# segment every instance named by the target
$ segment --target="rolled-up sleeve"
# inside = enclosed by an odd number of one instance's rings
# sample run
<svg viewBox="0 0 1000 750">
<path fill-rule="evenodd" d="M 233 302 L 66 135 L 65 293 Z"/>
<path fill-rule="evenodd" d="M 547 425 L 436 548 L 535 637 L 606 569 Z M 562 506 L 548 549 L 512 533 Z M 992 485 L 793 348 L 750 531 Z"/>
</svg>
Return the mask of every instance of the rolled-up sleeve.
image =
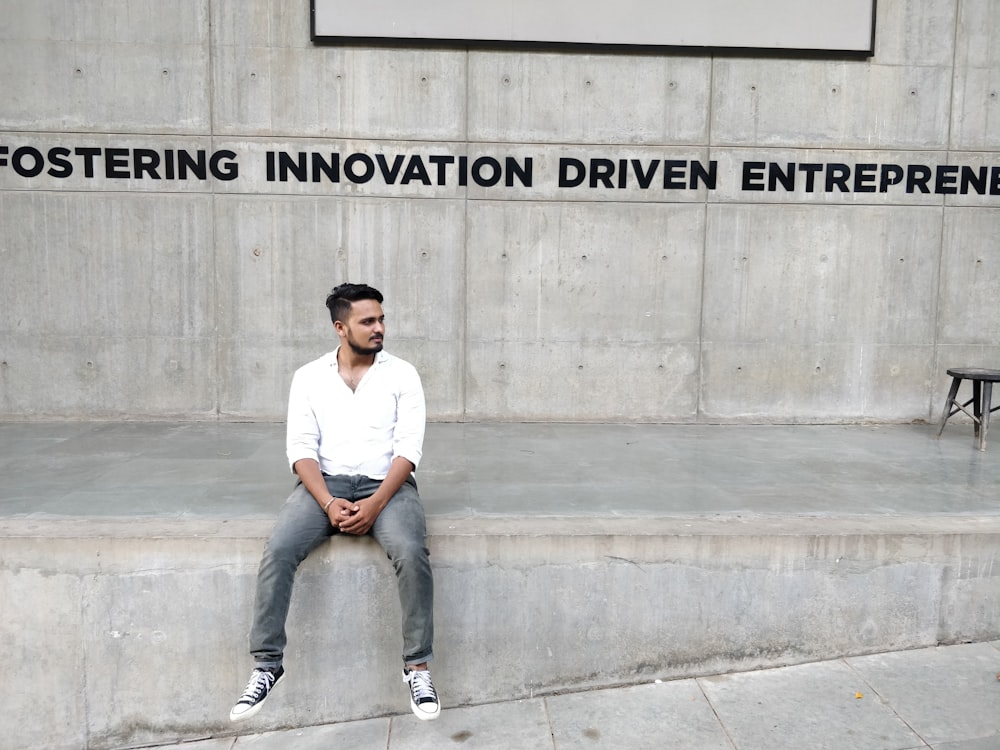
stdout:
<svg viewBox="0 0 1000 750">
<path fill-rule="evenodd" d="M 294 472 L 294 465 L 299 459 L 310 458 L 319 461 L 320 430 L 316 415 L 308 397 L 308 388 L 309 372 L 303 368 L 294 373 L 289 394 L 286 433 L 286 452 L 290 469 Z"/>
<path fill-rule="evenodd" d="M 419 464 L 422 454 L 426 417 L 426 410 L 424 394 L 421 381 L 416 369 L 406 363 L 397 361 L 404 373 L 400 380 L 400 385 L 397 398 L 396 421 L 393 433 L 393 458 L 402 457 L 410 461 L 415 469 Z"/>
</svg>

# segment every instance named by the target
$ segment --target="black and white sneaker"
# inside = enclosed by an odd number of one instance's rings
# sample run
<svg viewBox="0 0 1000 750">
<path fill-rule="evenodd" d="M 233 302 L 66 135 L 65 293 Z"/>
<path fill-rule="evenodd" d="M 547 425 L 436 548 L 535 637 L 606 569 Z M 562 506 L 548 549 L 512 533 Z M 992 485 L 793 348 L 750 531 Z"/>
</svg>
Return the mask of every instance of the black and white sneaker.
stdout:
<svg viewBox="0 0 1000 750">
<path fill-rule="evenodd" d="M 243 694 L 230 711 L 230 721 L 238 721 L 252 717 L 260 710 L 272 689 L 282 677 L 284 673 L 283 667 L 279 666 L 275 672 L 269 669 L 255 668 Z"/>
<path fill-rule="evenodd" d="M 438 718 L 441 709 L 439 700 L 431 679 L 430 672 L 426 670 L 403 669 L 403 681 L 409 684 L 411 710 L 420 720 L 432 720 Z"/>
</svg>

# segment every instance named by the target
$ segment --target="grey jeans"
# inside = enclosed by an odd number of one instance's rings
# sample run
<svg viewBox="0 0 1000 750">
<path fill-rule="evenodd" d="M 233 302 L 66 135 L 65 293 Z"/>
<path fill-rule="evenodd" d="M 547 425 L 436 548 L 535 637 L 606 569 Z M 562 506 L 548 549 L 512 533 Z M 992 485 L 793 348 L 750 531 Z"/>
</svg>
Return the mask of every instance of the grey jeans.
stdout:
<svg viewBox="0 0 1000 750">
<path fill-rule="evenodd" d="M 281 665 L 287 640 L 285 627 L 296 570 L 309 553 L 333 534 L 339 534 L 308 490 L 300 482 L 282 508 L 263 554 L 258 575 L 253 622 L 250 634 L 250 649 L 257 667 L 273 668 Z M 433 634 L 433 581 L 426 541 L 425 516 L 413 477 L 404 483 L 379 515 L 369 533 L 378 541 L 394 566 L 402 612 L 403 658 L 405 664 L 418 664 L 431 659 Z M 327 487 L 333 496 L 357 502 L 372 496 L 382 481 L 362 476 L 325 476 Z"/>
</svg>

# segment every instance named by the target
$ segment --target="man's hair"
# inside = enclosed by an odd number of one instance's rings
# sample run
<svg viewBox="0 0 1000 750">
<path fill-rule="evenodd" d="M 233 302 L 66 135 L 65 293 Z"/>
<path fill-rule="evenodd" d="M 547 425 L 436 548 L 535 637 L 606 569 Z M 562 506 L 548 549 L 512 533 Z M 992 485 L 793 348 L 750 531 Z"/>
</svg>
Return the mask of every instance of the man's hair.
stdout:
<svg viewBox="0 0 1000 750">
<path fill-rule="evenodd" d="M 326 305 L 330 312 L 332 322 L 340 321 L 346 324 L 353 302 L 361 300 L 374 300 L 381 304 L 384 296 L 376 289 L 366 284 L 358 284 L 344 283 L 335 287 L 326 298 Z"/>
</svg>

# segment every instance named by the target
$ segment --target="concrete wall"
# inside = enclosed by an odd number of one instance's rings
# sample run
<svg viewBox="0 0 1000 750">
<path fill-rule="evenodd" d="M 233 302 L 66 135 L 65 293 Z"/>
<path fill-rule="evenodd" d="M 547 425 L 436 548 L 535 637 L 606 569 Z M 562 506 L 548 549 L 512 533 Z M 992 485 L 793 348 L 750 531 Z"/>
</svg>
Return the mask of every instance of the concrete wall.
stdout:
<svg viewBox="0 0 1000 750">
<path fill-rule="evenodd" d="M 322 301 L 330 286 L 343 280 L 369 281 L 388 294 L 389 349 L 413 361 L 423 373 L 430 416 L 438 420 L 844 421 L 928 419 L 943 405 L 948 365 L 999 366 L 1000 195 L 892 188 L 870 192 L 861 165 L 1000 167 L 1000 7 L 992 0 L 879 0 L 874 57 L 862 59 L 577 51 L 315 46 L 310 42 L 308 0 L 36 0 L 6 3 L 0 19 L 0 417 L 281 419 L 291 370 L 332 346 Z M 267 159 L 278 153 L 400 155 L 534 160 L 534 184 L 461 185 L 453 171 L 447 180 L 302 181 L 267 179 Z M 153 178 L 135 167 L 134 150 L 232 152 L 239 177 Z M 747 163 L 845 165 L 853 171 L 849 190 L 808 189 L 802 173 L 790 189 L 756 190 L 746 184 Z M 665 170 L 664 159 L 690 164 L 717 164 L 716 185 L 642 186 L 634 174 L 619 188 L 620 160 Z M 560 159 L 603 160 L 619 170 L 614 180 L 572 188 L 559 185 Z"/>
<path fill-rule="evenodd" d="M 1000 583 L 993 570 L 1000 531 L 994 519 L 943 519 L 761 519 L 549 519 L 503 520 L 441 519 L 431 524 L 429 541 L 435 566 L 437 637 L 449 647 L 434 660 L 436 681 L 448 708 L 595 686 L 628 684 L 996 637 Z M 0 521 L 5 566 L 0 571 L 0 637 L 18 644 L 12 687 L 4 693 L 4 747 L 97 750 L 236 733 L 226 716 L 248 674 L 245 632 L 259 555 L 269 522 L 215 522 L 146 520 L 25 519 Z M 372 540 L 336 539 L 302 564 L 290 615 L 286 681 L 244 733 L 408 712 L 399 672 L 399 612 L 390 564 Z"/>
</svg>

